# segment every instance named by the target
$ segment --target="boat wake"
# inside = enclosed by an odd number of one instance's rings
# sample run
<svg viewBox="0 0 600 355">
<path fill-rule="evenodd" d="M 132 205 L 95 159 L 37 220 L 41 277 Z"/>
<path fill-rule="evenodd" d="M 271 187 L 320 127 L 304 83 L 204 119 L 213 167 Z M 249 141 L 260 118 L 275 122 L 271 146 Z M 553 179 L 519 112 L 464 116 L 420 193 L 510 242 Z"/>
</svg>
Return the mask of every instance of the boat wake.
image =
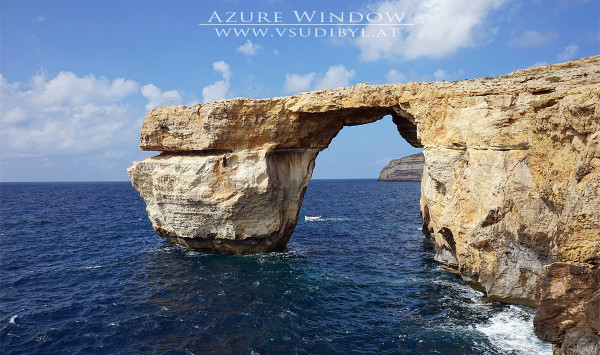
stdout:
<svg viewBox="0 0 600 355">
<path fill-rule="evenodd" d="M 350 221 L 355 219 L 340 217 L 322 217 L 319 219 L 314 221 L 323 222 L 337 222 Z M 312 220 L 311 222 L 313 222 Z"/>
</svg>

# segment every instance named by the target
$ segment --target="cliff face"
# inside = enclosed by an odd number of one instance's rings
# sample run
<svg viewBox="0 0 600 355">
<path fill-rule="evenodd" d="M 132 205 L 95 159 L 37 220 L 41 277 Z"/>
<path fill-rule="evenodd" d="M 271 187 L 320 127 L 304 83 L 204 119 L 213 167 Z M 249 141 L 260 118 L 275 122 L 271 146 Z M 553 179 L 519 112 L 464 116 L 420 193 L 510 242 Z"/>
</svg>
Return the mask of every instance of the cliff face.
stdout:
<svg viewBox="0 0 600 355">
<path fill-rule="evenodd" d="M 565 263 L 557 262 L 544 267 L 541 273 L 538 277 L 535 296 L 538 310 L 534 319 L 534 326 L 536 334 L 540 338 L 556 344 L 555 353 L 562 354 L 600 354 L 600 268 L 578 263 Z"/>
<path fill-rule="evenodd" d="M 378 180 L 381 181 L 421 181 L 424 164 L 424 157 L 422 153 L 419 153 L 397 159 L 392 160 L 381 170 Z"/>
<path fill-rule="evenodd" d="M 348 88 L 310 92 L 295 96 L 260 100 L 238 98 L 194 106 L 160 107 L 149 112 L 142 128 L 140 149 L 164 151 L 161 155 L 137 162 L 127 170 L 133 183 L 147 203 L 149 216 L 157 233 L 169 240 L 194 248 L 240 253 L 282 250 L 293 232 L 304 193 L 317 156 L 344 126 L 363 124 L 391 115 L 402 137 L 415 147 L 424 147 L 425 164 L 421 186 L 421 208 L 424 234 L 435 249 L 437 261 L 494 299 L 533 305 L 536 300 L 540 317 L 536 318 L 536 331 L 560 323 L 562 337 L 549 337 L 547 332 L 537 332 L 542 338 L 570 349 L 584 349 L 585 342 L 600 342 L 596 323 L 577 316 L 565 324 L 557 314 L 572 315 L 574 308 L 581 314 L 597 312 L 599 292 L 582 292 L 575 303 L 560 303 L 569 282 L 585 274 L 595 275 L 600 263 L 600 56 L 516 72 L 499 77 L 450 82 L 415 83 L 373 86 L 362 84 Z M 555 262 L 578 266 L 563 268 L 559 278 L 553 273 Z M 578 336 L 567 337 L 572 329 Z"/>
</svg>

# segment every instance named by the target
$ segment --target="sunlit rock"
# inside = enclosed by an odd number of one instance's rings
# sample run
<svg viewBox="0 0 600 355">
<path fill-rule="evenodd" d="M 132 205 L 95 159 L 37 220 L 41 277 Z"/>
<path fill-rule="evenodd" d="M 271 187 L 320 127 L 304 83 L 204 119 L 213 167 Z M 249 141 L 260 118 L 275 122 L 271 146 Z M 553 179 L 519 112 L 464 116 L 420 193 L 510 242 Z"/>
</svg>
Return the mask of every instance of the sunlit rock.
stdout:
<svg viewBox="0 0 600 355">
<path fill-rule="evenodd" d="M 424 157 L 422 153 L 419 153 L 408 156 L 392 160 L 382 169 L 378 178 L 379 181 L 421 181 L 424 164 Z"/>
<path fill-rule="evenodd" d="M 134 185 L 146 202 L 149 216 L 155 230 L 166 239 L 193 248 L 234 253 L 250 253 L 282 250 L 293 232 L 306 186 L 311 176 L 317 154 L 326 147 L 343 127 L 369 123 L 391 114 L 400 135 L 413 146 L 424 148 L 425 165 L 422 180 L 421 210 L 424 234 L 436 251 L 436 259 L 471 285 L 497 300 L 534 305 L 537 278 L 545 266 L 557 262 L 579 263 L 593 269 L 600 265 L 600 60 L 598 56 L 555 65 L 522 70 L 504 76 L 460 81 L 377 85 L 360 84 L 352 87 L 310 92 L 294 96 L 259 100 L 239 98 L 192 106 L 173 106 L 154 109 L 147 116 L 142 129 L 140 149 L 162 151 L 161 155 L 136 163 L 127 170 Z"/>
</svg>

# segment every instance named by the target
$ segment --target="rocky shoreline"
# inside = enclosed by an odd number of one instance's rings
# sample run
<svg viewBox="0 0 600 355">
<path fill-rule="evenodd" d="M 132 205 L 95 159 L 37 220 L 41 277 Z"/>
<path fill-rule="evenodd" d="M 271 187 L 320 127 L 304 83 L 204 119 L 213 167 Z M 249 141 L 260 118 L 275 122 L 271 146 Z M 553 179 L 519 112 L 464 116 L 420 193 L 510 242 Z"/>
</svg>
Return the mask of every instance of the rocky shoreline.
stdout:
<svg viewBox="0 0 600 355">
<path fill-rule="evenodd" d="M 152 109 L 142 127 L 140 149 L 163 152 L 131 166 L 127 172 L 146 203 L 149 217 L 157 234 L 171 241 L 192 248 L 231 253 L 250 253 L 282 250 L 294 231 L 301 203 L 317 157 L 344 126 L 370 123 L 390 114 L 401 136 L 414 147 L 423 148 L 424 166 L 421 184 L 421 209 L 424 233 L 440 263 L 491 299 L 534 306 L 538 310 L 534 324 L 538 337 L 555 344 L 555 353 L 597 354 L 600 337 L 598 321 L 600 312 L 599 268 L 600 264 L 600 55 L 559 64 L 517 71 L 500 77 L 443 82 L 376 85 L 360 84 L 352 87 L 310 92 L 294 96 L 257 100 L 239 98 L 192 106 L 175 106 Z"/>
</svg>

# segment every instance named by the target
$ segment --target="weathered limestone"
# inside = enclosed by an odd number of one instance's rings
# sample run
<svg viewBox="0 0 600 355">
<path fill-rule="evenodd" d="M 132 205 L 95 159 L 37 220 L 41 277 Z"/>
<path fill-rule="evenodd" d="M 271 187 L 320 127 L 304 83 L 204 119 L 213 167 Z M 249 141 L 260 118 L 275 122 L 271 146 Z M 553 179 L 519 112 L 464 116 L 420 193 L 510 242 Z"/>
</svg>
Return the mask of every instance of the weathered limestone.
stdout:
<svg viewBox="0 0 600 355">
<path fill-rule="evenodd" d="M 148 214 L 156 232 L 165 239 L 194 249 L 201 249 L 232 253 L 253 253 L 283 250 L 295 226 L 302 198 L 311 175 L 318 150 L 282 150 L 274 151 L 262 149 L 258 150 L 247 150 L 229 153 L 205 154 L 166 153 L 138 162 L 129 171 L 133 184 L 147 203 Z"/>
<path fill-rule="evenodd" d="M 391 160 L 382 170 L 378 178 L 379 181 L 421 181 L 424 165 L 424 157 L 422 153 L 418 153 L 397 159 Z"/>
<path fill-rule="evenodd" d="M 534 320 L 536 335 L 542 339 L 561 346 L 555 348 L 555 353 L 564 354 L 587 354 L 591 355 L 600 354 L 600 268 L 594 268 L 585 264 L 557 262 L 544 267 L 542 272 L 538 278 L 535 296 L 538 310 Z"/>
<path fill-rule="evenodd" d="M 436 260 L 493 299 L 533 305 L 536 298 L 541 313 L 554 293 L 544 292 L 553 283 L 551 273 L 541 272 L 555 263 L 579 264 L 593 272 L 600 266 L 600 56 L 550 66 L 523 70 L 499 77 L 449 82 L 415 83 L 373 86 L 362 84 L 351 87 L 305 93 L 296 96 L 259 100 L 240 98 L 193 106 L 163 107 L 150 111 L 142 128 L 140 149 L 163 151 L 161 155 L 135 163 L 128 171 L 133 183 L 147 203 L 149 216 L 157 233 L 169 240 L 193 248 L 235 253 L 251 253 L 283 249 L 296 225 L 299 208 L 317 156 L 344 126 L 363 124 L 391 115 L 402 137 L 414 146 L 424 148 L 425 166 L 421 186 L 421 206 L 424 233 L 436 251 Z M 558 346 L 569 346 L 569 329 L 598 334 L 595 325 L 579 325 L 585 317 L 578 317 L 561 330 L 565 336 L 550 339 Z M 597 296 L 591 296 L 577 312 L 596 312 Z M 548 328 L 558 318 L 544 317 L 537 320 L 536 327 Z"/>
</svg>

